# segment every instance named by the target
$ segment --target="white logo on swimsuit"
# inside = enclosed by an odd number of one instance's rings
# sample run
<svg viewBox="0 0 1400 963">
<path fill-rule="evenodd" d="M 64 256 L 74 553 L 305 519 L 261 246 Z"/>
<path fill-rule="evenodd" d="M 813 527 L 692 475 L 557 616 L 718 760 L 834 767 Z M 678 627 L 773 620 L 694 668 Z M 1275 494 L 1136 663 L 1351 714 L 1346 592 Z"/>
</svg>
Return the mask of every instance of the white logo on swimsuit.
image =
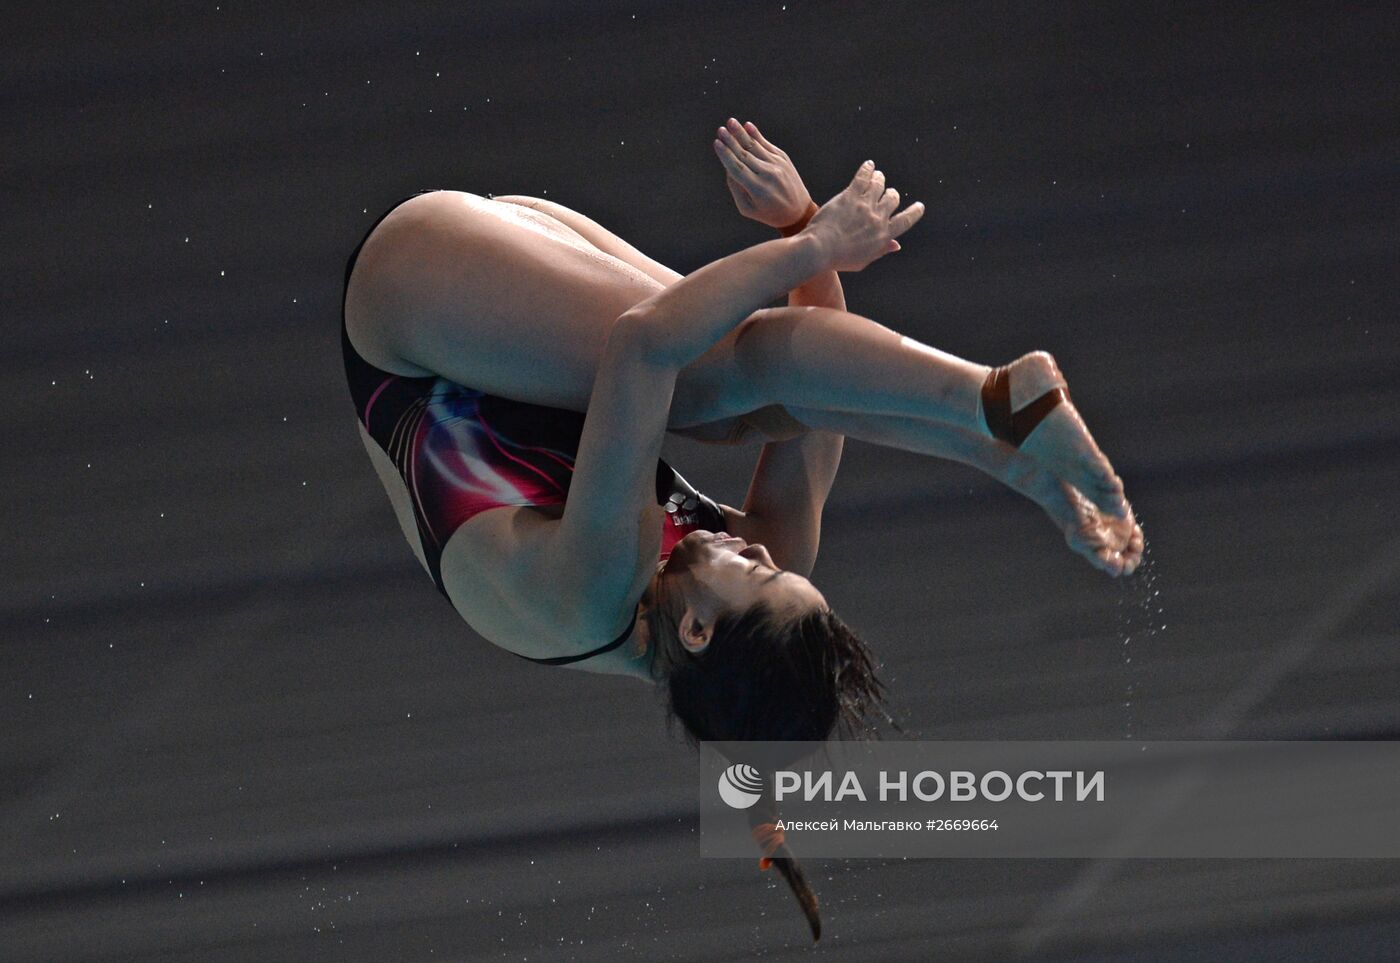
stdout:
<svg viewBox="0 0 1400 963">
<path fill-rule="evenodd" d="M 677 526 L 695 525 L 698 521 L 698 516 L 693 512 L 699 506 L 699 500 L 694 496 L 678 492 L 672 494 L 664 507 L 673 524 Z"/>
<path fill-rule="evenodd" d="M 763 780 L 759 771 L 753 767 L 745 764 L 734 764 L 723 771 L 718 782 L 718 790 L 722 800 L 731 807 L 737 809 L 747 809 L 754 805 L 761 797 L 763 788 Z"/>
</svg>

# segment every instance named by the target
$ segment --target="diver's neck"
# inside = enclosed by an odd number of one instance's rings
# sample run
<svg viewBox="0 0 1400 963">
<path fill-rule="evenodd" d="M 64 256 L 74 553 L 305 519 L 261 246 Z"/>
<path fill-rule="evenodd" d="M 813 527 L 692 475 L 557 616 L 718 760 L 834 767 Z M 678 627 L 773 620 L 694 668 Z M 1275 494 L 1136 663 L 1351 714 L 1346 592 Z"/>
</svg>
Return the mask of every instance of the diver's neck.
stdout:
<svg viewBox="0 0 1400 963">
<path fill-rule="evenodd" d="M 629 655 L 629 673 L 648 680 L 656 684 L 662 684 L 667 680 L 672 664 L 664 645 L 657 644 L 651 637 L 651 623 L 646 617 L 646 606 L 644 601 L 633 633 L 627 644 Z"/>
</svg>

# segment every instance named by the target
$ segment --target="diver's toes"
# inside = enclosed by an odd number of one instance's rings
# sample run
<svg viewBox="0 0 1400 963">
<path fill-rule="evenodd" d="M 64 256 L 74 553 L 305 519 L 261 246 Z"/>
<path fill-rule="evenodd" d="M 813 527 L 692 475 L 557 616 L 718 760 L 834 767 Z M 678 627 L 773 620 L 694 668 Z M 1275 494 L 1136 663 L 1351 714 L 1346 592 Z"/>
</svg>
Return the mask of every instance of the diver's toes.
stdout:
<svg viewBox="0 0 1400 963">
<path fill-rule="evenodd" d="M 1124 560 L 1123 575 L 1130 575 L 1134 573 L 1141 563 L 1141 556 L 1140 551 L 1130 551 L 1125 553 Z"/>
<path fill-rule="evenodd" d="M 1084 491 L 1093 493 L 1092 501 L 1102 510 L 1116 517 L 1124 519 L 1128 517 L 1128 504 L 1125 497 L 1121 481 L 1111 475 L 1107 477 L 1094 472 L 1087 476 L 1083 484 Z"/>
<path fill-rule="evenodd" d="M 1121 479 L 1114 476 L 1112 483 L 1102 486 L 1099 490 L 1102 496 L 1095 502 L 1103 507 L 1116 517 L 1125 520 L 1130 518 L 1131 512 L 1130 505 L 1126 498 L 1123 485 Z"/>
<path fill-rule="evenodd" d="M 1123 496 L 1125 492 L 1125 487 L 1121 477 L 1116 475 L 1106 464 L 1091 466 L 1090 471 L 1094 479 L 1094 487 L 1106 494 L 1110 495 Z"/>
</svg>

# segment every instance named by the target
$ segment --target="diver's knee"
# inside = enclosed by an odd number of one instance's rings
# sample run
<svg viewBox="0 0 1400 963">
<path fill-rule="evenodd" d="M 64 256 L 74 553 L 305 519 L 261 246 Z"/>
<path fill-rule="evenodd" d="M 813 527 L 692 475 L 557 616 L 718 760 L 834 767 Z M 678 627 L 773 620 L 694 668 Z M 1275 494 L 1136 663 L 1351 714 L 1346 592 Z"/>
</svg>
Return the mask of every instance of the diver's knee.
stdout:
<svg viewBox="0 0 1400 963">
<path fill-rule="evenodd" d="M 755 398 L 768 405 L 778 405 L 787 400 L 794 366 L 792 332 L 799 319 L 796 312 L 806 309 L 770 308 L 756 311 L 745 320 L 737 331 L 733 349 L 735 364 L 747 383 Z"/>
</svg>

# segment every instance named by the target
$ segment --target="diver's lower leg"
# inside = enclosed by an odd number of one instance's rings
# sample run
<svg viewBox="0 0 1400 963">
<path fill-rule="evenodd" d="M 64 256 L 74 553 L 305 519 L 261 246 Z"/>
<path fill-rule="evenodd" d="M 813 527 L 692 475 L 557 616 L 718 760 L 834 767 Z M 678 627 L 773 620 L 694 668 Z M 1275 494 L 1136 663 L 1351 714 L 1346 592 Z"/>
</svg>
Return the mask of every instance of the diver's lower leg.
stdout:
<svg viewBox="0 0 1400 963">
<path fill-rule="evenodd" d="M 982 430 L 978 414 L 979 391 L 991 368 L 970 362 L 903 336 L 867 318 L 827 307 L 770 308 L 740 330 L 733 349 L 736 368 L 773 402 L 792 407 L 859 412 L 863 414 L 910 417 L 939 422 L 967 430 Z"/>
<path fill-rule="evenodd" d="M 829 308 L 777 308 L 761 312 L 739 332 L 732 349 L 735 368 L 768 400 L 792 408 L 846 412 L 910 420 L 904 428 L 888 428 L 901 438 L 888 443 L 915 451 L 926 451 L 927 434 L 942 425 L 990 438 L 988 415 L 983 409 L 984 390 L 994 370 L 923 344 L 858 315 Z M 1035 412 L 1034 422 L 1016 442 L 1019 448 L 1056 477 L 1080 490 L 1101 509 L 1126 518 L 1127 508 L 1122 484 L 1065 393 L 1043 399 L 1051 403 L 1037 412 L 1034 402 L 1066 384 L 1051 355 L 1034 351 L 995 371 L 1005 376 L 1005 420 L 1021 422 L 1020 412 Z"/>
</svg>

